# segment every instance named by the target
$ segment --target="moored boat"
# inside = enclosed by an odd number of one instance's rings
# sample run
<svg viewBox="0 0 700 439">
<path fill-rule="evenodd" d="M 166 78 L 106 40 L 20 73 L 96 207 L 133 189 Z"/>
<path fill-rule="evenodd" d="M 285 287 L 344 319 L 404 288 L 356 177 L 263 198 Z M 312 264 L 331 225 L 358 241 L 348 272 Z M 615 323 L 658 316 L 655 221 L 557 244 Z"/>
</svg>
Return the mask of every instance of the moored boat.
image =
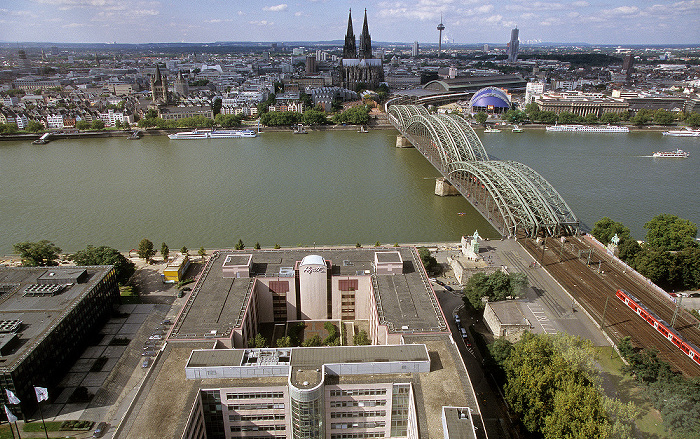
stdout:
<svg viewBox="0 0 700 439">
<path fill-rule="evenodd" d="M 192 131 L 180 132 L 168 135 L 169 138 L 174 140 L 191 139 L 205 139 L 210 138 L 214 139 L 221 138 L 241 138 L 245 137 L 249 138 L 258 136 L 256 132 L 252 130 L 223 130 L 201 131 L 196 129 Z"/>
<path fill-rule="evenodd" d="M 517 125 L 514 125 L 512 129 L 512 132 L 515 133 L 522 133 L 523 131 L 524 130 Z"/>
<path fill-rule="evenodd" d="M 501 131 L 502 130 L 495 128 L 489 127 L 484 130 L 484 133 L 500 133 Z"/>
<path fill-rule="evenodd" d="M 700 129 L 696 130 L 687 127 L 682 130 L 672 130 L 661 133 L 665 136 L 684 137 L 700 137 Z"/>
<path fill-rule="evenodd" d="M 559 132 L 578 132 L 601 133 L 628 133 L 630 128 L 626 127 L 610 125 L 598 126 L 584 125 L 573 124 L 563 125 L 546 126 L 546 131 Z"/>
</svg>

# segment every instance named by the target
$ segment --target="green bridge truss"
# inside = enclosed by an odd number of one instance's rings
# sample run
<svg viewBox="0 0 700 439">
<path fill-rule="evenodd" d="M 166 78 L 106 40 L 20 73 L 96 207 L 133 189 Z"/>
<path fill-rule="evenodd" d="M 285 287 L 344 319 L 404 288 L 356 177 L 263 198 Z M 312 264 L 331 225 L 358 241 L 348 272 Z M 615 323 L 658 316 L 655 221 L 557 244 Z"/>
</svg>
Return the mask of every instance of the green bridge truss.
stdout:
<svg viewBox="0 0 700 439">
<path fill-rule="evenodd" d="M 460 115 L 430 114 L 424 107 L 415 105 L 390 105 L 389 112 L 391 122 L 441 173 L 504 236 L 524 235 L 534 237 L 541 235 L 557 236 L 579 233 L 579 221 L 555 188 L 534 170 L 519 162 L 490 160 L 479 138 L 471 127 Z"/>
</svg>

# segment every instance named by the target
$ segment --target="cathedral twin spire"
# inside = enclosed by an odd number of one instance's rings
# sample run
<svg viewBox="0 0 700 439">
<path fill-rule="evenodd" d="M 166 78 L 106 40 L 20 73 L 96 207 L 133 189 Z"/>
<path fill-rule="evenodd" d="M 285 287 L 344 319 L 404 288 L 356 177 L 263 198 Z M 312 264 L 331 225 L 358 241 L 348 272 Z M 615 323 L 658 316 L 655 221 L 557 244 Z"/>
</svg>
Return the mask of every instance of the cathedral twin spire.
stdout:
<svg viewBox="0 0 700 439">
<path fill-rule="evenodd" d="M 362 33 L 360 37 L 359 47 L 359 51 L 357 51 L 355 37 L 352 26 L 351 9 L 350 11 L 348 21 L 348 27 L 345 39 L 345 43 L 343 53 L 343 58 L 348 59 L 368 59 L 372 58 L 371 38 L 369 33 L 367 21 L 367 14 L 365 8 Z"/>
</svg>

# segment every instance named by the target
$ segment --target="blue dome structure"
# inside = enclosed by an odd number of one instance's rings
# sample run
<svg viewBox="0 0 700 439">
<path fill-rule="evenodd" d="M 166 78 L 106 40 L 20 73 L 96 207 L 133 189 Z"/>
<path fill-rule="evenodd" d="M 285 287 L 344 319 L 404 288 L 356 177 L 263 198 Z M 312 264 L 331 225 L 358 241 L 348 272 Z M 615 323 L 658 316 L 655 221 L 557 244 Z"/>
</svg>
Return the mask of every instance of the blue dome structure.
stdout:
<svg viewBox="0 0 700 439">
<path fill-rule="evenodd" d="M 490 113 L 501 113 L 511 109 L 511 102 L 504 90 L 493 87 L 487 87 L 481 89 L 474 94 L 470 101 L 470 111 L 474 113 L 482 111 Z"/>
</svg>

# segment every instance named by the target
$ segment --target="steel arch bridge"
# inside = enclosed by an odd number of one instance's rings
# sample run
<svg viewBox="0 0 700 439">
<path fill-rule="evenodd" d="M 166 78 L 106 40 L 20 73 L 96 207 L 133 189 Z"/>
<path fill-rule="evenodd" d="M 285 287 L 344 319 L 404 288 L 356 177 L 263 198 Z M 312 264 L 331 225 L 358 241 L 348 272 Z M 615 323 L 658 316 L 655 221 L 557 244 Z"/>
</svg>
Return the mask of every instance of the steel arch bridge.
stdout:
<svg viewBox="0 0 700 439">
<path fill-rule="evenodd" d="M 504 236 L 554 236 L 574 234 L 579 232 L 579 221 L 555 188 L 534 170 L 519 162 L 490 160 L 479 138 L 469 124 L 458 115 L 431 115 L 424 107 L 413 105 L 390 105 L 389 112 L 391 122 L 490 223 Z"/>
</svg>

